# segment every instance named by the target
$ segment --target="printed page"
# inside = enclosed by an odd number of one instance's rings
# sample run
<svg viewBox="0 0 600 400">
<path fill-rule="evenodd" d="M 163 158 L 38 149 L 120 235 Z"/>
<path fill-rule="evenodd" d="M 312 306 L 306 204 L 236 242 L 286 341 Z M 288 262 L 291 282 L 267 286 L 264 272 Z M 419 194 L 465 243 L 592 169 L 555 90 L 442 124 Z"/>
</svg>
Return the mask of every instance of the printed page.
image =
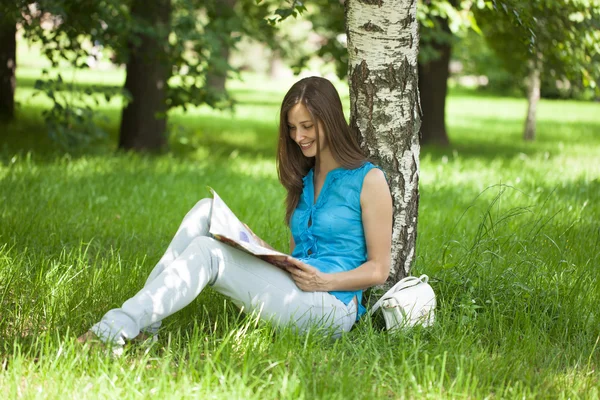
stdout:
<svg viewBox="0 0 600 400">
<path fill-rule="evenodd" d="M 216 239 L 248 253 L 252 254 L 274 265 L 285 268 L 285 265 L 291 265 L 286 260 L 288 255 L 259 245 L 252 234 L 240 220 L 234 214 L 216 192 L 211 187 L 210 189 L 213 195 L 213 201 L 209 231 Z"/>
</svg>

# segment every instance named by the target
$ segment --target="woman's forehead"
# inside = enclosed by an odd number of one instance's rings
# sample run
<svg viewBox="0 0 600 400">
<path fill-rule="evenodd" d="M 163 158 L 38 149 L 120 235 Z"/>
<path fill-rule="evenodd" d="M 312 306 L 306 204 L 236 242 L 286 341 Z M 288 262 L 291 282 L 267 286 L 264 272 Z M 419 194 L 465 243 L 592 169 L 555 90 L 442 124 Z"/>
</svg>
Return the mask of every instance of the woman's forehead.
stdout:
<svg viewBox="0 0 600 400">
<path fill-rule="evenodd" d="M 301 122 L 307 120 L 312 121 L 312 117 L 306 106 L 300 102 L 295 105 L 288 111 L 287 116 L 288 121 L 299 121 Z"/>
</svg>

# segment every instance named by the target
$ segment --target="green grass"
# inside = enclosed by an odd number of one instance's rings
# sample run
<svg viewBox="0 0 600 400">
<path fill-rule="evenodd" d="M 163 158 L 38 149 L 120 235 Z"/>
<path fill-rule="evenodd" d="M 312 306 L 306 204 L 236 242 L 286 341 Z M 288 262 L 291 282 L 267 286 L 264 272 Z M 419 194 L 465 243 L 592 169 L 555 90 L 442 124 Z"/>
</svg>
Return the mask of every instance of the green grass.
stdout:
<svg viewBox="0 0 600 400">
<path fill-rule="evenodd" d="M 85 352 L 73 344 L 74 338 L 140 288 L 188 209 L 207 193 L 206 185 L 214 187 L 242 219 L 276 247 L 286 251 L 288 234 L 283 222 L 283 191 L 277 180 L 274 160 L 278 104 L 290 82 L 249 80 L 231 85 L 239 103 L 235 114 L 200 108 L 186 114 L 172 113 L 171 153 L 155 157 L 115 153 L 119 102 L 104 105 L 110 137 L 86 152 L 66 153 L 47 139 L 39 112 L 48 104 L 40 97 L 30 98 L 35 73 L 25 68 L 19 75 L 19 120 L 0 129 L 0 353 L 0 392 L 11 398 L 138 398 L 150 395 L 160 398 L 365 398 L 599 398 L 600 269 L 600 104 L 542 100 L 539 110 L 538 141 L 526 144 L 520 139 L 525 109 L 524 100 L 457 92 L 449 97 L 448 120 L 452 147 L 422 149 L 417 257 L 413 273 L 429 273 L 438 296 L 437 322 L 433 328 L 391 335 L 380 330 L 380 321 L 362 320 L 352 332 L 335 341 L 312 334 L 298 337 L 240 315 L 226 299 L 208 288 L 193 304 L 166 320 L 158 343 L 149 348 L 131 346 L 122 358 L 114 359 L 99 351 Z M 118 72 L 110 76 L 80 82 L 118 84 Z"/>
</svg>

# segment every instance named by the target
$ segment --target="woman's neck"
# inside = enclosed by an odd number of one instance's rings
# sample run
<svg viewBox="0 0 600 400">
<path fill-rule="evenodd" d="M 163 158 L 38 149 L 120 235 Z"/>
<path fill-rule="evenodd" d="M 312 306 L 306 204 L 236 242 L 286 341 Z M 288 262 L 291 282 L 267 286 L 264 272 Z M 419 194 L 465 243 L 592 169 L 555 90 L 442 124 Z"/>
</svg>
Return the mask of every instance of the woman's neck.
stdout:
<svg viewBox="0 0 600 400">
<path fill-rule="evenodd" d="M 331 171 L 342 166 L 331 156 L 327 155 L 323 156 L 321 153 L 321 157 L 317 158 L 315 164 L 315 174 L 320 177 L 324 177 Z"/>
</svg>

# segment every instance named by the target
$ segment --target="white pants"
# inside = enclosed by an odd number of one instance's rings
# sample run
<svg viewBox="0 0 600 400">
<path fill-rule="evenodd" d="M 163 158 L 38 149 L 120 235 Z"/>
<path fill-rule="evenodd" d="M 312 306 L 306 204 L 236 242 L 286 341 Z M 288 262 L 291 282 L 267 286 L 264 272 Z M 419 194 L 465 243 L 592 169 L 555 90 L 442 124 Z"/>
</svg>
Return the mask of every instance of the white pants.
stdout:
<svg viewBox="0 0 600 400">
<path fill-rule="evenodd" d="M 181 309 L 193 301 L 208 284 L 218 292 L 228 297 L 245 312 L 258 312 L 261 319 L 271 320 L 276 326 L 290 326 L 300 332 L 314 325 L 332 329 L 335 336 L 350 330 L 356 319 L 356 306 L 354 301 L 346 305 L 328 292 L 305 292 L 299 289 L 288 273 L 266 262 L 220 242 L 209 236 L 209 228 L 212 199 L 202 199 L 188 212 L 166 252 L 151 273 L 143 289 L 123 304 L 121 308 L 110 310 L 91 330 L 103 341 L 122 345 L 126 340 L 134 338 L 143 330 L 149 333 L 156 333 L 163 319 Z"/>
</svg>

